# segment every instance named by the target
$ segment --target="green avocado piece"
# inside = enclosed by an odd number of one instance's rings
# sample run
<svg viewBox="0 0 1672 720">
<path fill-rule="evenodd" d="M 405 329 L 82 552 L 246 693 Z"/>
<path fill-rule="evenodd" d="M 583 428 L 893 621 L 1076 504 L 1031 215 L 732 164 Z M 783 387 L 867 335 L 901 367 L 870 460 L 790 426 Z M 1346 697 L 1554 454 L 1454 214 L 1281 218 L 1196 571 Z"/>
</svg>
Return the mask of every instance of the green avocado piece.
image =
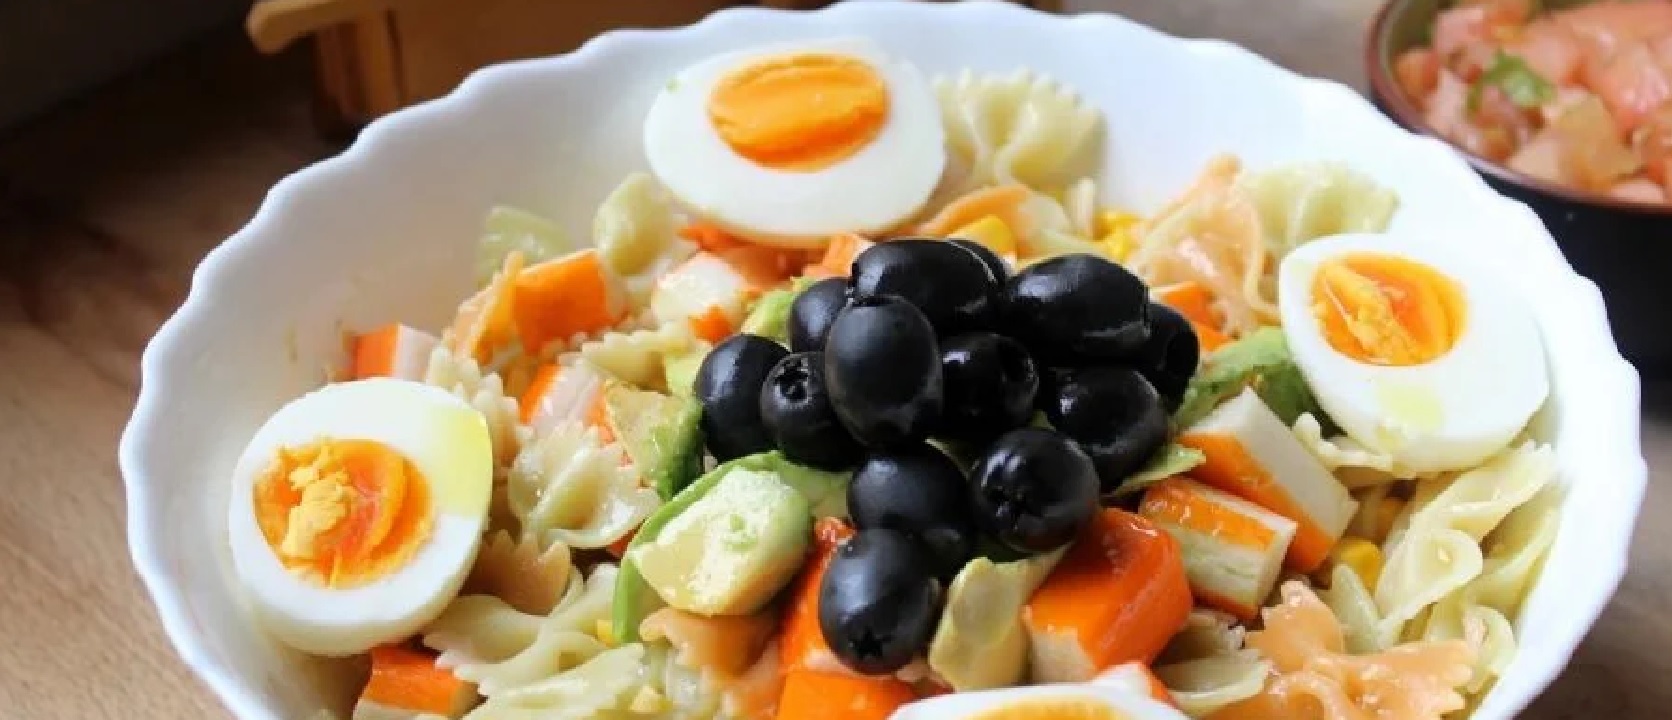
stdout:
<svg viewBox="0 0 1672 720">
<path fill-rule="evenodd" d="M 1187 388 L 1183 401 L 1174 415 L 1174 424 L 1180 428 L 1187 428 L 1208 415 L 1217 405 L 1248 387 L 1252 387 L 1265 403 L 1287 424 L 1292 424 L 1303 413 L 1311 412 L 1328 429 L 1334 426 L 1319 407 L 1311 391 L 1293 358 L 1283 331 L 1275 327 L 1264 327 L 1224 346 L 1207 357 Z"/>
<path fill-rule="evenodd" d="M 701 405 L 692 398 L 674 397 L 636 388 L 624 382 L 609 380 L 602 390 L 608 423 L 635 465 L 663 500 L 668 500 L 701 474 L 704 443 L 700 427 Z"/>
<path fill-rule="evenodd" d="M 1170 442 L 1162 447 L 1142 468 L 1128 478 L 1111 494 L 1115 497 L 1121 497 L 1139 493 L 1155 483 L 1172 476 L 1187 472 L 1206 462 L 1206 456 L 1199 450 Z"/>
<path fill-rule="evenodd" d="M 825 471 L 797 464 L 785 458 L 777 450 L 765 454 L 763 462 L 776 473 L 783 482 L 803 495 L 809 504 L 811 515 L 816 518 L 833 517 L 847 517 L 847 488 L 852 475 L 850 471 Z"/>
<path fill-rule="evenodd" d="M 655 538 L 628 551 L 640 575 L 661 600 L 676 609 L 704 616 L 748 615 L 761 609 L 797 574 L 811 541 L 812 521 L 808 500 L 771 470 L 732 469 L 707 493 L 661 527 Z"/>
<path fill-rule="evenodd" d="M 813 281 L 811 278 L 795 278 L 790 287 L 773 290 L 762 295 L 755 302 L 741 327 L 741 332 L 766 337 L 784 345 L 788 344 L 788 321 L 793 302 Z"/>
<path fill-rule="evenodd" d="M 957 691 L 962 692 L 1013 686 L 1023 681 L 1028 660 L 1029 639 L 1022 621 L 1023 606 L 1051 571 L 1065 551 L 1059 550 L 1012 562 L 996 563 L 985 557 L 978 557 L 968 562 L 948 586 L 944 609 L 927 653 L 929 667 Z"/>
<path fill-rule="evenodd" d="M 663 360 L 664 378 L 669 392 L 679 397 L 686 398 L 692 397 L 695 377 L 698 372 L 705 357 L 712 348 L 708 343 L 699 341 L 688 349 L 678 353 L 665 356 Z"/>
</svg>

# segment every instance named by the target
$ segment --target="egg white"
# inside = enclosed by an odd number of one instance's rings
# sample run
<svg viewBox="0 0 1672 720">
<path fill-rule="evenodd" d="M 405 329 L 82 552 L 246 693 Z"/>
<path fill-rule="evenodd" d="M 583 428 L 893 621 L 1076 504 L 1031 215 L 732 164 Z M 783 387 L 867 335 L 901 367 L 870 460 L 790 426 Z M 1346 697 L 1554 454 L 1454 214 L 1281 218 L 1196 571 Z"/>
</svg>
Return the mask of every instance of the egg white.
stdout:
<svg viewBox="0 0 1672 720">
<path fill-rule="evenodd" d="M 1517 295 L 1490 270 L 1472 264 L 1446 249 L 1446 243 L 1464 240 L 1371 234 L 1347 234 L 1324 238 L 1302 246 L 1283 259 L 1278 272 L 1278 304 L 1283 327 L 1295 360 L 1321 406 L 1349 436 L 1417 473 L 1473 467 L 1510 443 L 1549 396 L 1545 352 L 1538 326 Z M 1451 351 L 1423 365 L 1396 367 L 1362 363 L 1333 350 L 1312 313 L 1311 291 L 1318 266 L 1329 258 L 1360 251 L 1386 253 L 1426 264 L 1453 280 L 1464 297 L 1464 329 Z"/>
<path fill-rule="evenodd" d="M 229 537 L 235 571 L 259 620 L 277 639 L 306 653 L 329 656 L 349 655 L 411 635 L 435 617 L 456 594 L 476 554 L 492 491 L 492 448 L 485 419 L 462 400 L 438 388 L 403 380 L 379 378 L 330 385 L 294 400 L 272 415 L 250 440 L 235 469 L 229 511 Z M 253 488 L 280 448 L 301 445 L 325 438 L 373 440 L 387 445 L 410 461 L 427 481 L 431 496 L 433 525 L 429 535 L 404 564 L 369 584 L 347 589 L 329 589 L 286 569 L 264 538 L 253 511 Z"/>
<path fill-rule="evenodd" d="M 643 136 L 646 155 L 654 174 L 678 201 L 691 211 L 736 234 L 765 243 L 791 247 L 821 247 L 835 232 L 880 232 L 892 229 L 913 217 L 929 199 L 946 165 L 945 137 L 937 100 L 929 80 L 912 63 L 887 56 L 875 43 L 860 37 L 769 44 L 711 57 L 680 72 L 660 91 L 645 120 Z M 715 86 L 732 71 L 766 58 L 789 53 L 827 53 L 853 57 L 869 64 L 886 84 L 890 104 L 889 117 L 873 141 L 855 154 L 831 166 L 813 172 L 791 172 L 764 167 L 734 152 L 710 122 L 706 105 Z"/>
<path fill-rule="evenodd" d="M 985 716 L 1011 703 L 1048 698 L 1085 698 L 1108 707 L 1124 720 L 1187 720 L 1183 712 L 1118 683 L 1093 683 L 1082 684 L 1048 684 L 942 695 L 902 705 L 890 716 L 890 720 L 958 720 Z"/>
</svg>

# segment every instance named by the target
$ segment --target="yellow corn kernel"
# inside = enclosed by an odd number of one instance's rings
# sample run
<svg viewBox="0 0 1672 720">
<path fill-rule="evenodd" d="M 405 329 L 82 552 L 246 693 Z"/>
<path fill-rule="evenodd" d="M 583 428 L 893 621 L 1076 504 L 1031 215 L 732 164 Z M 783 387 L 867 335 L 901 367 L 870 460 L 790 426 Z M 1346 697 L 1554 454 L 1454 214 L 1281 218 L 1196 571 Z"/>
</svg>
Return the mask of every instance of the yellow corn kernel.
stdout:
<svg viewBox="0 0 1672 720">
<path fill-rule="evenodd" d="M 950 236 L 970 240 L 986 247 L 1001 256 L 1017 256 L 1017 243 L 1013 230 L 999 217 L 989 215 L 954 231 Z"/>
<path fill-rule="evenodd" d="M 630 712 L 640 715 L 653 715 L 662 713 L 671 708 L 671 704 L 662 693 L 649 685 L 645 685 L 640 688 L 631 701 L 629 707 Z"/>
<path fill-rule="evenodd" d="M 1378 542 L 1385 541 L 1391 530 L 1396 520 L 1405 508 L 1406 501 L 1396 497 L 1384 497 L 1375 510 L 1373 531 L 1374 535 L 1373 539 Z"/>
<path fill-rule="evenodd" d="M 1142 218 L 1136 214 L 1120 210 L 1104 209 L 1098 213 L 1095 219 L 1094 235 L 1105 236 L 1116 231 L 1131 229 L 1141 222 Z"/>
<path fill-rule="evenodd" d="M 1098 243 L 1109 258 L 1116 262 L 1125 262 L 1136 247 L 1136 238 L 1134 233 L 1129 229 L 1113 231 L 1104 235 Z"/>
<path fill-rule="evenodd" d="M 600 642 L 607 646 L 613 646 L 616 644 L 613 636 L 613 629 L 611 621 L 607 619 L 600 619 L 595 622 L 594 634 Z"/>
<path fill-rule="evenodd" d="M 1383 559 L 1381 549 L 1374 543 L 1365 539 L 1354 537 L 1345 537 L 1337 544 L 1332 553 L 1335 563 L 1346 566 L 1354 572 L 1368 589 L 1374 590 L 1382 569 Z"/>
</svg>

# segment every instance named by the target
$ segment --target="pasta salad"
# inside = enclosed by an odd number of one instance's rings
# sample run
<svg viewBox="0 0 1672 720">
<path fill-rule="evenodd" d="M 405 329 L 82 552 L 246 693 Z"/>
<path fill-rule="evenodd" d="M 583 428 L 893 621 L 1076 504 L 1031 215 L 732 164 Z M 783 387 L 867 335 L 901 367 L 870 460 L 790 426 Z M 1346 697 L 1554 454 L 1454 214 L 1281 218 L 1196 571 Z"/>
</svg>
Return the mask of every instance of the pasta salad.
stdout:
<svg viewBox="0 0 1672 720">
<path fill-rule="evenodd" d="M 1028 71 L 931 77 L 865 39 L 843 38 L 749 48 L 699 61 L 662 87 L 643 127 L 648 170 L 628 176 L 598 207 L 589 244 L 571 241 L 558 222 L 507 206 L 490 210 L 478 249 L 477 286 L 445 328 L 359 327 L 337 376 L 275 412 L 249 441 L 233 474 L 228 533 L 237 575 L 264 630 L 303 653 L 370 661 L 353 719 L 540 718 L 766 720 L 980 718 L 1425 720 L 1465 716 L 1514 657 L 1516 612 L 1555 536 L 1559 491 L 1552 448 L 1526 437 L 1526 425 L 1549 393 L 1538 326 L 1494 276 L 1418 239 L 1385 233 L 1399 200 L 1373 179 L 1329 161 L 1248 169 L 1235 157 L 1218 157 L 1174 201 L 1143 216 L 1105 205 L 1095 179 L 1103 116 L 1066 87 Z"/>
</svg>

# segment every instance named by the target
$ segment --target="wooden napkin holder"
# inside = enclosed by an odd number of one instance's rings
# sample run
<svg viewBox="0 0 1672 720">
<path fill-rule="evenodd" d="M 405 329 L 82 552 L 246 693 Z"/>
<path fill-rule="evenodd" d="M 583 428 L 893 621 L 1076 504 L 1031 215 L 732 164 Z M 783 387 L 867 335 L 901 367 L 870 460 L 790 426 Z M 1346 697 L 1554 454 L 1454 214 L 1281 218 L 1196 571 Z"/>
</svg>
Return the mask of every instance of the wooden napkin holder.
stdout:
<svg viewBox="0 0 1672 720">
<path fill-rule="evenodd" d="M 763 0 L 754 3 L 731 0 L 261 0 L 252 7 L 245 27 L 261 52 L 274 53 L 305 37 L 312 37 L 316 68 L 315 117 L 320 131 L 330 137 L 345 137 L 373 119 L 403 107 L 446 94 L 474 70 L 497 62 L 569 52 L 595 35 L 618 27 L 664 27 L 688 24 L 724 7 L 753 4 L 788 9 L 813 9 L 830 3 L 822 0 Z M 1016 0 L 1022 4 L 1049 11 L 1058 9 L 1058 0 Z"/>
</svg>

